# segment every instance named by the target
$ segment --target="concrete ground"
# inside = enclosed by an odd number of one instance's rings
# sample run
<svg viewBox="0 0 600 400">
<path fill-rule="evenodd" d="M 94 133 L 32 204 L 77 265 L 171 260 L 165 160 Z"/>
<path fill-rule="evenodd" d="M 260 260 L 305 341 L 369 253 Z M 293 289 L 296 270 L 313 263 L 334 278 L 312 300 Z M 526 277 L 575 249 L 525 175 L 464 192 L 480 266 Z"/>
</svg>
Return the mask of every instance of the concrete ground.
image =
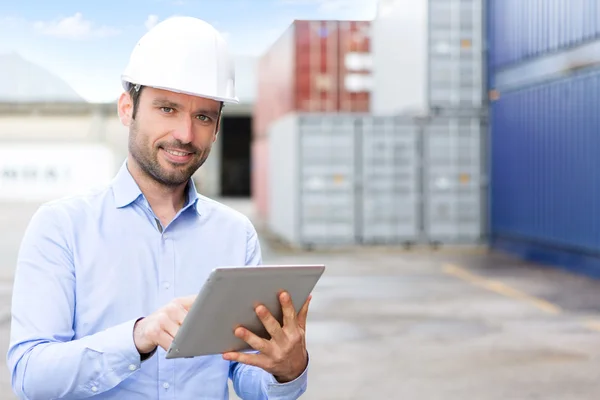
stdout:
<svg viewBox="0 0 600 400">
<path fill-rule="evenodd" d="M 272 244 L 263 236 L 264 263 L 325 263 L 328 269 L 315 290 L 308 321 L 307 338 L 312 362 L 306 399 L 422 399 L 426 400 L 503 399 L 600 399 L 600 282 L 521 262 L 499 254 L 490 254 L 480 250 L 407 251 L 391 249 L 352 249 L 341 252 L 325 251 L 308 253 L 288 250 Z M 26 205 L 4 205 L 0 210 L 0 312 L 0 347 L 7 349 L 9 328 L 6 313 L 10 300 L 10 283 L 20 236 L 34 208 Z M 2 364 L 0 371 L 0 399 L 12 399 L 7 368 Z M 233 206 L 252 216 L 252 207 L 245 201 L 228 201 Z"/>
</svg>

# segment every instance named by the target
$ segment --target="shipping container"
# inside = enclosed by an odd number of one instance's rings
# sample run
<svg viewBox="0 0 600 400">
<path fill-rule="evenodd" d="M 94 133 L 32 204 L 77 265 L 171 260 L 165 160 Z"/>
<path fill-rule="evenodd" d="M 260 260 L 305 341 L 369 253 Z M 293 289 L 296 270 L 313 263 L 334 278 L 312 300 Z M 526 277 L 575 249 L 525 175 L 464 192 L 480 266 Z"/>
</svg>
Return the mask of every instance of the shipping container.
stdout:
<svg viewBox="0 0 600 400">
<path fill-rule="evenodd" d="M 483 241 L 485 234 L 485 215 L 487 211 L 485 197 L 487 185 L 483 172 L 485 163 L 484 151 L 486 144 L 486 131 L 481 116 L 475 114 L 471 116 L 440 116 L 431 118 L 425 125 L 423 134 L 424 162 L 424 231 L 428 241 L 436 243 L 475 243 Z"/>
<path fill-rule="evenodd" d="M 489 38 L 488 42 L 490 50 L 489 62 L 490 68 L 494 71 L 541 56 L 559 52 L 597 39 L 600 35 L 600 3 L 596 0 L 488 0 L 488 28 Z"/>
<path fill-rule="evenodd" d="M 420 234 L 420 206 L 421 202 L 420 185 L 420 145 L 421 127 L 416 119 L 409 117 L 367 117 L 357 119 L 357 127 L 360 131 L 357 137 L 357 144 L 362 150 L 362 158 L 357 169 L 362 171 L 360 201 L 362 203 L 361 228 L 360 236 L 364 244 L 395 244 L 416 242 Z"/>
<path fill-rule="evenodd" d="M 370 112 L 376 115 L 391 115 L 405 113 L 425 113 L 428 109 L 426 92 L 427 88 L 427 2 L 416 2 L 412 0 L 380 0 L 378 4 L 376 15 L 372 23 L 371 36 L 371 49 L 373 61 L 373 87 L 371 95 Z"/>
<path fill-rule="evenodd" d="M 290 113 L 272 124 L 268 134 L 270 164 L 278 167 L 269 169 L 269 225 L 272 231 L 290 243 L 301 246 L 351 244 L 405 245 L 415 243 L 451 243 L 480 244 L 485 220 L 484 198 L 486 191 L 481 148 L 485 142 L 480 115 L 426 118 L 409 116 L 375 116 L 368 114 L 346 114 Z"/>
<path fill-rule="evenodd" d="M 269 205 L 269 155 L 268 150 L 269 143 L 266 137 L 257 137 L 252 141 L 251 148 L 251 196 L 257 216 L 264 220 L 268 219 Z"/>
<path fill-rule="evenodd" d="M 260 59 L 258 65 L 258 84 L 254 113 L 253 136 L 265 136 L 271 122 L 292 111 L 307 112 L 365 112 L 369 110 L 372 80 L 371 71 L 370 21 L 318 21 L 296 20 Z"/>
<path fill-rule="evenodd" d="M 355 120 L 346 116 L 330 115 L 326 116 L 310 115 L 299 115 L 294 113 L 284 116 L 271 125 L 268 135 L 269 139 L 270 157 L 269 164 L 278 166 L 270 169 L 270 199 L 269 226 L 273 232 L 292 244 L 305 246 L 316 245 L 346 245 L 356 243 L 356 203 Z"/>
<path fill-rule="evenodd" d="M 484 35 L 483 0 L 428 0 L 428 73 L 427 90 L 429 108 L 481 108 L 484 104 Z"/>
<path fill-rule="evenodd" d="M 598 106 L 600 99 L 600 70 L 596 69 L 517 89 L 500 91 L 499 96 L 491 105 L 491 237 L 494 248 L 509 250 L 527 259 L 550 263 L 600 276 L 600 160 L 598 153 L 600 145 Z"/>
</svg>

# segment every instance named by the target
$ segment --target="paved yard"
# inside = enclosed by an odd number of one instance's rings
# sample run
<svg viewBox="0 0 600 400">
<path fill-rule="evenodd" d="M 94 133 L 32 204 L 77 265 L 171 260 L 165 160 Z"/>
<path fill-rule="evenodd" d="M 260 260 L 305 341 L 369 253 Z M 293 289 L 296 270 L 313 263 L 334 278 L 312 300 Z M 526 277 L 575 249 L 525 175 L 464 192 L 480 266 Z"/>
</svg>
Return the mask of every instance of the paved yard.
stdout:
<svg viewBox="0 0 600 400">
<path fill-rule="evenodd" d="M 315 291 L 308 322 L 308 341 L 312 364 L 307 399 L 417 399 L 421 400 L 508 399 L 600 399 L 600 282 L 519 262 L 504 256 L 477 250 L 404 251 L 389 249 L 354 249 L 341 252 L 296 252 L 270 246 L 266 239 L 263 243 L 265 263 L 325 263 L 328 269 Z M 1 230 L 0 311 L 6 312 L 10 299 L 10 282 L 19 239 L 34 207 L 23 205 L 5 205 L 0 213 Z M 0 375 L 0 399 L 11 399 L 8 372 L 3 364 Z M 9 327 L 6 318 L 0 315 L 0 347 L 7 349 Z M 251 214 L 247 202 L 231 202 L 234 206 Z"/>
</svg>

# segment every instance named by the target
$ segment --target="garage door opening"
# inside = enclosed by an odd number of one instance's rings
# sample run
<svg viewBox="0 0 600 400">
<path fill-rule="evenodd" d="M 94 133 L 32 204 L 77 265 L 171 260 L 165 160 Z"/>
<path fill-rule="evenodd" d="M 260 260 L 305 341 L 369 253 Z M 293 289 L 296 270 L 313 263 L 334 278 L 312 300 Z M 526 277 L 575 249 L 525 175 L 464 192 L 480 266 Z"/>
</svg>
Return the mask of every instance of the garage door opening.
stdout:
<svg viewBox="0 0 600 400">
<path fill-rule="evenodd" d="M 251 117 L 241 116 L 223 117 L 222 121 L 221 140 L 222 147 L 220 175 L 221 187 L 221 196 L 226 197 L 250 197 L 251 179 L 250 172 L 251 162 L 250 158 L 251 152 Z"/>
</svg>

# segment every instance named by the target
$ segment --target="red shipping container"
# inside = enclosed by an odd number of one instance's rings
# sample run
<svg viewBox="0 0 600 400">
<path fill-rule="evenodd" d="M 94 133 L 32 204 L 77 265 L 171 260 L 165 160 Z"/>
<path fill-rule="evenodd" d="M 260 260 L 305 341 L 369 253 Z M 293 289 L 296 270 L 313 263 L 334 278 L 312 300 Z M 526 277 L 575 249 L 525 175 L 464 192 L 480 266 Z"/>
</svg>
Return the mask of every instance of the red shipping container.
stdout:
<svg viewBox="0 0 600 400">
<path fill-rule="evenodd" d="M 269 125 L 275 120 L 292 111 L 309 112 L 368 112 L 370 99 L 371 66 L 370 21 L 318 21 L 296 20 L 260 59 L 258 65 L 258 83 L 253 120 L 253 136 L 267 136 Z"/>
<path fill-rule="evenodd" d="M 268 141 L 266 137 L 253 139 L 251 147 L 251 192 L 254 206 L 258 217 L 265 222 L 268 216 L 269 198 L 269 193 L 268 156 Z"/>
</svg>

